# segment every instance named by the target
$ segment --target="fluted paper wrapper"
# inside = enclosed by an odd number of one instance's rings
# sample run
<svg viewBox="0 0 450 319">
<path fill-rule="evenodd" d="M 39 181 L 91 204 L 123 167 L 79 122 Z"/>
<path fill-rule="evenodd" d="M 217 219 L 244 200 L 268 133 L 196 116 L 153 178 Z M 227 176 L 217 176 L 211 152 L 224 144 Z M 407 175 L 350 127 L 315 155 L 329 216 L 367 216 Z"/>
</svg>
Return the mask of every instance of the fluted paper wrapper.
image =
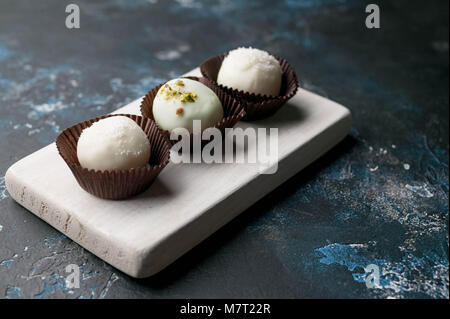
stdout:
<svg viewBox="0 0 450 319">
<path fill-rule="evenodd" d="M 206 79 L 202 78 L 188 76 L 183 78 L 199 81 L 213 90 L 221 102 L 224 112 L 224 116 L 222 120 L 216 123 L 213 127 L 219 129 L 224 137 L 225 128 L 231 128 L 235 126 L 235 124 L 245 116 L 245 111 L 241 103 L 240 103 L 230 95 L 226 93 L 221 89 Z M 164 83 L 153 88 L 146 94 L 141 103 L 141 113 L 143 116 L 154 120 L 153 111 L 153 102 L 160 87 L 164 85 Z M 165 129 L 164 134 L 170 139 L 170 132 Z M 209 127 L 202 127 L 202 132 Z M 178 141 L 171 141 L 172 145 Z M 191 132 L 191 141 L 193 136 Z M 203 145 L 206 141 L 202 141 Z"/>
<path fill-rule="evenodd" d="M 169 162 L 171 145 L 168 140 L 152 120 L 135 115 L 123 114 L 116 114 L 99 117 L 79 123 L 66 129 L 57 137 L 56 144 L 59 153 L 69 167 L 80 186 L 89 193 L 100 198 L 116 200 L 128 198 L 141 192 L 148 188 L 156 178 L 162 170 Z M 143 130 L 149 140 L 151 151 L 151 157 L 149 162 L 146 166 L 139 168 L 101 171 L 84 168 L 80 165 L 77 155 L 77 143 L 82 131 L 96 122 L 100 120 L 112 116 L 125 116 L 130 118 L 136 122 Z"/>
<path fill-rule="evenodd" d="M 279 61 L 282 72 L 282 83 L 279 96 L 272 96 L 250 93 L 224 86 L 217 83 L 217 77 L 221 66 L 224 59 L 228 53 L 224 53 L 210 58 L 201 64 L 200 69 L 203 76 L 216 86 L 242 103 L 245 109 L 246 113 L 244 120 L 256 120 L 264 118 L 274 114 L 277 111 L 291 98 L 295 95 L 299 87 L 297 77 L 294 69 L 290 66 L 286 60 L 273 54 L 273 56 Z"/>
</svg>

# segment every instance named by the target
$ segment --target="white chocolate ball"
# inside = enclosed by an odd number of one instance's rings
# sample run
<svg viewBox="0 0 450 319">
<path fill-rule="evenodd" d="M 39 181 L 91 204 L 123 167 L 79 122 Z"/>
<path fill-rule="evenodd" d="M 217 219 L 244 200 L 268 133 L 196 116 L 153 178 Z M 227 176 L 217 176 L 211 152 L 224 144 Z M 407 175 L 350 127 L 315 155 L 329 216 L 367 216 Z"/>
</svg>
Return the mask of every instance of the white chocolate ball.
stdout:
<svg viewBox="0 0 450 319">
<path fill-rule="evenodd" d="M 153 114 L 155 121 L 162 129 L 170 131 L 179 128 L 184 128 L 192 132 L 193 130 L 193 120 L 200 120 L 202 129 L 212 126 L 223 118 L 223 107 L 217 95 L 209 88 L 200 82 L 194 80 L 182 78 L 179 78 L 169 81 L 158 90 L 153 102 Z"/>
<path fill-rule="evenodd" d="M 79 138 L 77 146 L 77 156 L 80 163 L 83 168 L 98 170 L 102 171 L 107 170 L 137 168 L 145 166 L 149 162 L 150 156 L 150 143 L 145 133 L 137 123 L 128 117 L 122 116 L 112 116 L 98 121 L 94 123 L 89 127 L 83 130 Z"/>
<path fill-rule="evenodd" d="M 217 83 L 221 85 L 246 92 L 258 94 L 275 96 L 279 95 L 282 81 L 282 71 L 279 63 L 277 59 L 265 51 L 253 48 L 239 48 L 229 52 L 223 61 L 217 77 Z"/>
</svg>

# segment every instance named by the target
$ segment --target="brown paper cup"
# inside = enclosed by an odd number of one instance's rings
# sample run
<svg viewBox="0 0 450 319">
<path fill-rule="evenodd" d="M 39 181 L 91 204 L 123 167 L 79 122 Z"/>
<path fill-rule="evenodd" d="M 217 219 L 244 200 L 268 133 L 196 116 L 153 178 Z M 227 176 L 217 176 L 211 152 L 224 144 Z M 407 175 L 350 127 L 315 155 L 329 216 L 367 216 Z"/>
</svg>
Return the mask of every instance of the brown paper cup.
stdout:
<svg viewBox="0 0 450 319">
<path fill-rule="evenodd" d="M 221 102 L 224 112 L 224 116 L 222 120 L 216 123 L 213 127 L 219 129 L 224 137 L 225 128 L 232 128 L 240 120 L 245 116 L 245 111 L 242 104 L 211 82 L 204 78 L 193 77 L 187 76 L 189 77 L 183 77 L 203 83 L 215 92 Z M 153 88 L 146 94 L 141 103 L 141 114 L 145 117 L 154 120 L 153 113 L 153 101 L 159 89 L 164 83 Z M 165 129 L 164 133 L 170 140 L 170 132 Z M 171 141 L 172 145 L 178 141 Z M 191 132 L 191 142 L 193 136 Z M 202 131 L 208 128 L 206 126 Z M 202 141 L 204 146 L 205 141 Z"/>
<path fill-rule="evenodd" d="M 107 115 L 83 122 L 77 124 L 64 130 L 57 138 L 56 145 L 59 153 L 69 167 L 80 186 L 89 193 L 100 198 L 117 200 L 127 198 L 137 194 L 148 188 L 156 178 L 165 166 L 169 163 L 171 146 L 169 142 L 152 120 L 135 115 L 121 114 L 116 114 L 112 115 Z M 118 115 L 126 116 L 132 119 L 141 127 L 148 137 L 151 147 L 151 157 L 149 162 L 145 167 L 128 169 L 103 171 L 91 170 L 81 167 L 77 155 L 77 143 L 82 131 L 96 122 L 105 118 Z"/>
<path fill-rule="evenodd" d="M 294 70 L 285 59 L 273 55 L 279 62 L 283 73 L 282 78 L 282 83 L 279 96 L 272 96 L 250 93 L 224 86 L 217 83 L 217 77 L 221 66 L 224 59 L 228 53 L 224 53 L 210 58 L 201 64 L 200 69 L 203 76 L 213 84 L 232 96 L 244 105 L 246 112 L 245 120 L 255 120 L 265 118 L 273 114 L 278 110 L 291 98 L 295 95 L 299 87 L 297 77 Z"/>
</svg>

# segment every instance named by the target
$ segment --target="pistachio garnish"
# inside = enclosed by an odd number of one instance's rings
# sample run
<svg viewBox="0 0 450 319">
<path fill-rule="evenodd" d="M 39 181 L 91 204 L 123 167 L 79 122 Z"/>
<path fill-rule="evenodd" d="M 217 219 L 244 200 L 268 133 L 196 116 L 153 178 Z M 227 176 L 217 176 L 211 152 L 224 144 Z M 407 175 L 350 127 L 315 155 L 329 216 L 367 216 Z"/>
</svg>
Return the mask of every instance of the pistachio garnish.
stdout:
<svg viewBox="0 0 450 319">
<path fill-rule="evenodd" d="M 182 92 L 181 89 L 177 90 L 173 89 L 170 85 L 166 84 L 165 84 L 163 88 L 161 89 L 160 94 L 165 94 L 165 100 L 169 100 L 171 97 L 178 98 L 179 98 L 180 102 L 182 103 L 191 102 L 195 102 L 198 95 L 192 92 Z M 184 83 L 180 80 L 176 82 L 176 86 L 184 87 Z"/>
</svg>

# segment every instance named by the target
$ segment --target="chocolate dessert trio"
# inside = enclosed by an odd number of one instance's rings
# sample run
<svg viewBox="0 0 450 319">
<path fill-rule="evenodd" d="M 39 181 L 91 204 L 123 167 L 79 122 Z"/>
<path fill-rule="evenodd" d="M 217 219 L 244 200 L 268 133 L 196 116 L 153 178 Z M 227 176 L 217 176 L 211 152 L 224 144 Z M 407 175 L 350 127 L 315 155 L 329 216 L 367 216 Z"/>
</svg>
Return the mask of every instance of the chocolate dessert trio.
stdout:
<svg viewBox="0 0 450 319">
<path fill-rule="evenodd" d="M 239 48 L 211 58 L 201 64 L 202 78 L 186 77 L 171 80 L 154 88 L 147 93 L 141 103 L 141 116 L 123 114 L 103 116 L 77 124 L 65 130 L 58 136 L 56 143 L 59 153 L 69 167 L 82 188 L 95 196 L 107 199 L 124 199 L 139 193 L 148 188 L 169 161 L 171 145 L 176 142 L 169 139 L 170 133 L 175 132 L 181 128 L 193 133 L 193 120 L 201 120 L 202 130 L 213 127 L 223 131 L 227 128 L 232 128 L 240 120 L 254 120 L 264 118 L 273 114 L 288 100 L 295 95 L 298 88 L 298 82 L 294 71 L 287 61 L 261 50 L 250 48 Z"/>
</svg>

